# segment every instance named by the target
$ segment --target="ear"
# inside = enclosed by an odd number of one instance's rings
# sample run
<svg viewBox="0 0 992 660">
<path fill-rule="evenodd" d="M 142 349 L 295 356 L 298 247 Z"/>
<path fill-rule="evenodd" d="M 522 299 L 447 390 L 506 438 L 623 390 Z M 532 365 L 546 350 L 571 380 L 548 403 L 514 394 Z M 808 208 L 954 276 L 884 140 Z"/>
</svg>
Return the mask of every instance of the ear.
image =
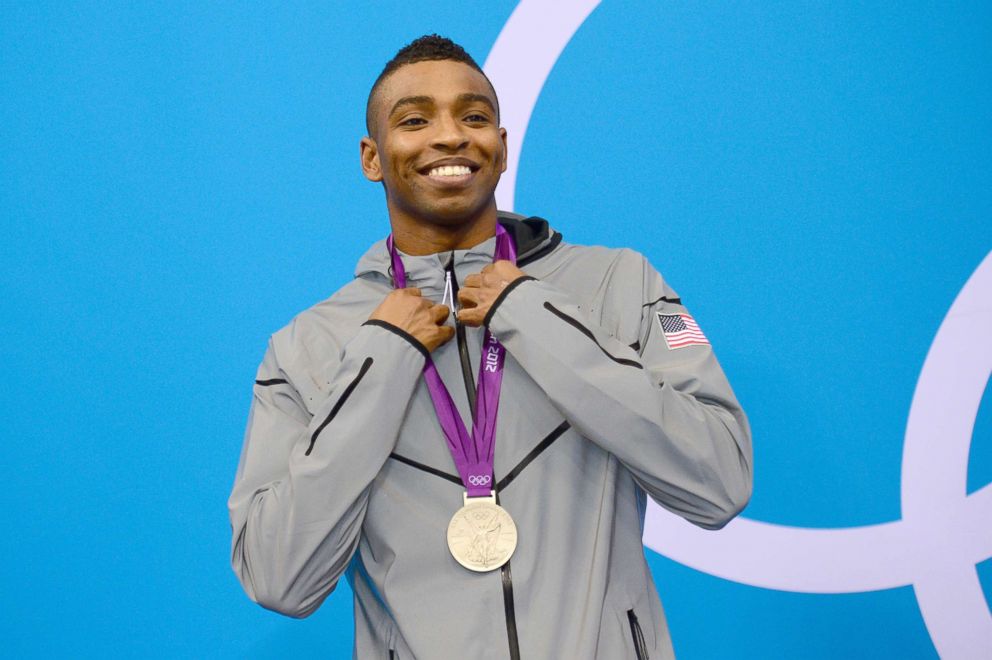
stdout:
<svg viewBox="0 0 992 660">
<path fill-rule="evenodd" d="M 503 173 L 507 170 L 507 133 L 506 128 L 500 127 L 499 131 L 503 147 L 502 152 L 502 160 L 500 168 L 500 172 Z"/>
<path fill-rule="evenodd" d="M 379 159 L 378 148 L 375 142 L 371 137 L 365 136 L 360 141 L 360 150 L 361 166 L 365 177 L 369 180 L 375 182 L 381 182 L 383 178 L 380 160 Z"/>
</svg>

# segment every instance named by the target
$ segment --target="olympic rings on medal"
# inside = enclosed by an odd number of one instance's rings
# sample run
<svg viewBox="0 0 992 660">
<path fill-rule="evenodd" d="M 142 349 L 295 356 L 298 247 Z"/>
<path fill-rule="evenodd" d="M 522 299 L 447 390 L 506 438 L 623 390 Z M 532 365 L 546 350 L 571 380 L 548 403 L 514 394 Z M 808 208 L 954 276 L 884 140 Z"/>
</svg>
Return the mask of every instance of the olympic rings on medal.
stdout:
<svg viewBox="0 0 992 660">
<path fill-rule="evenodd" d="M 491 475 L 470 475 L 468 478 L 468 484 L 474 486 L 481 486 L 488 485 L 491 481 Z"/>
</svg>

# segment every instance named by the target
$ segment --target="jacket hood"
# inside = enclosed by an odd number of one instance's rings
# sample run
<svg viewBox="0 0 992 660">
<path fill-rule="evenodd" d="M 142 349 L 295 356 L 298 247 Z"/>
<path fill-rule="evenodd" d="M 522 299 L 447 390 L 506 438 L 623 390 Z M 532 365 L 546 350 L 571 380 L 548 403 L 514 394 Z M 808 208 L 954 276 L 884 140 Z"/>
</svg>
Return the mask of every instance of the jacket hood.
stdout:
<svg viewBox="0 0 992 660">
<path fill-rule="evenodd" d="M 539 217 L 528 217 L 504 211 L 498 211 L 498 221 L 507 231 L 516 245 L 518 266 L 523 266 L 550 253 L 562 241 L 562 235 L 550 227 L 547 221 Z M 373 273 L 379 274 L 389 279 L 390 262 L 385 239 L 381 239 L 372 245 L 369 249 L 359 260 L 356 266 L 355 277 L 360 277 Z M 477 247 L 483 250 L 493 239 L 489 238 Z M 492 247 L 487 250 L 491 258 Z"/>
</svg>

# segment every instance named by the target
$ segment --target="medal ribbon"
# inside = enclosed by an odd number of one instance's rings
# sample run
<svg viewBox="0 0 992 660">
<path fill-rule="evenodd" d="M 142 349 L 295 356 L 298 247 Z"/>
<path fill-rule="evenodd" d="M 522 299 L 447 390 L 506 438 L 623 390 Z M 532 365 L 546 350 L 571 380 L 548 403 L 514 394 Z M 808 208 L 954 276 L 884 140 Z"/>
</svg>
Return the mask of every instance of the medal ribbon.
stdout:
<svg viewBox="0 0 992 660">
<path fill-rule="evenodd" d="M 470 436 L 450 394 L 443 382 L 432 359 L 428 356 L 423 372 L 438 419 L 462 481 L 466 488 L 468 497 L 489 496 L 494 486 L 494 463 L 495 430 L 505 354 L 505 349 L 487 328 L 485 332 L 477 382 L 476 412 Z M 509 260 L 516 263 L 515 245 L 505 229 L 497 223 L 494 260 Z M 394 284 L 396 288 L 406 288 L 406 273 L 391 234 L 387 239 L 387 247 L 391 256 Z"/>
</svg>

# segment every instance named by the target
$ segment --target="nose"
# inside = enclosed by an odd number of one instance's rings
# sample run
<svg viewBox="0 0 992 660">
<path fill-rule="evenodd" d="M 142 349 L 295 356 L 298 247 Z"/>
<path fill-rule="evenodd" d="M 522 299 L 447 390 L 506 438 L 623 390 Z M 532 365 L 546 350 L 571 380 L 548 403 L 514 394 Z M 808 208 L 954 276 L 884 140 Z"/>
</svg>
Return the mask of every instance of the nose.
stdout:
<svg viewBox="0 0 992 660">
<path fill-rule="evenodd" d="M 431 143 L 432 147 L 445 151 L 457 151 L 468 145 L 468 135 L 463 125 L 456 117 L 446 114 L 441 114 L 435 123 L 435 131 L 432 136 Z"/>
</svg>

